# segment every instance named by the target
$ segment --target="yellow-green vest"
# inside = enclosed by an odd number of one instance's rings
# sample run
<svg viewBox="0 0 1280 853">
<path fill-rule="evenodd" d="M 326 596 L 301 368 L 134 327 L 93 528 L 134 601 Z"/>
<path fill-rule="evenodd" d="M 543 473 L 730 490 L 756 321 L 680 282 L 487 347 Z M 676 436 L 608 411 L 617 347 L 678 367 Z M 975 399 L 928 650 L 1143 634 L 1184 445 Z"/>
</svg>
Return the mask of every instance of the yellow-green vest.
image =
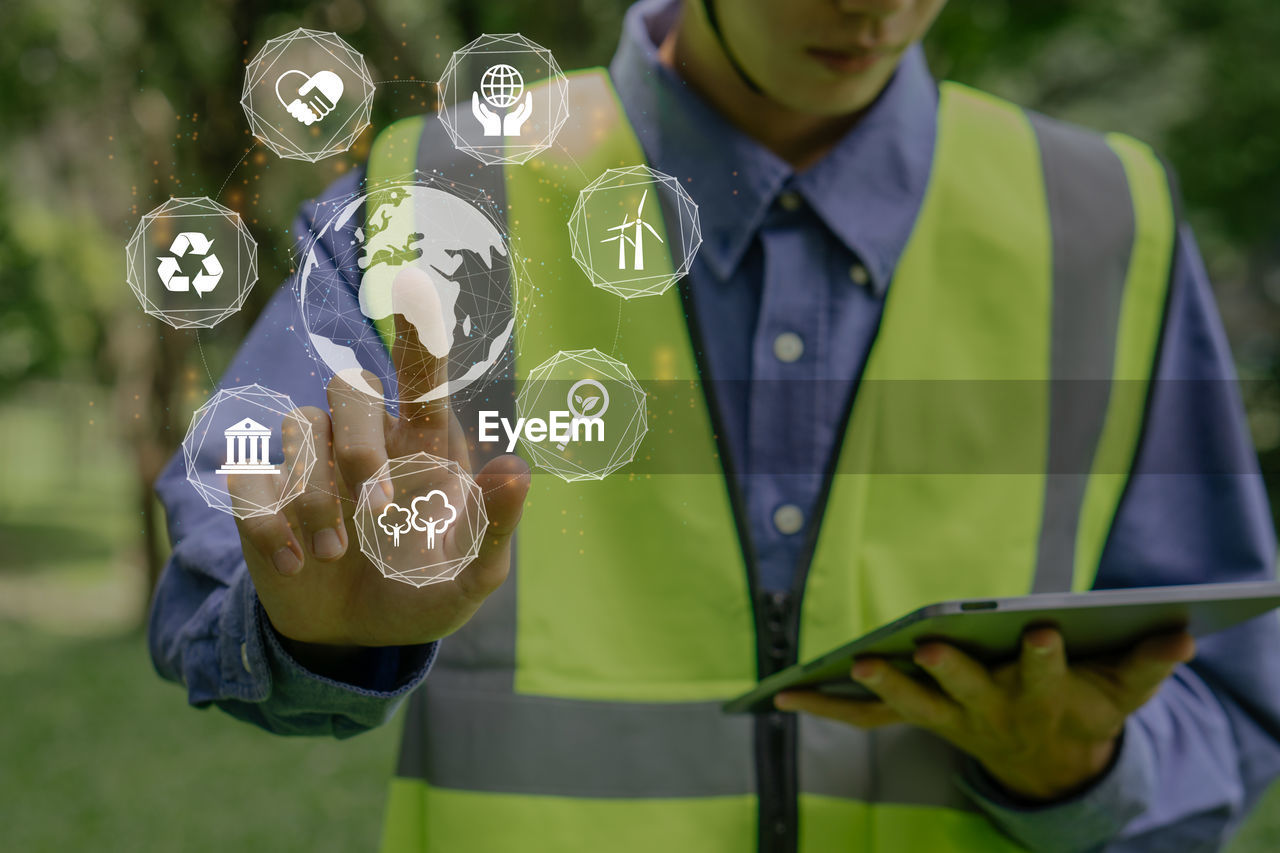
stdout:
<svg viewBox="0 0 1280 853">
<path fill-rule="evenodd" d="M 934 164 L 925 200 L 888 292 L 883 316 L 809 535 L 809 557 L 789 598 L 758 593 L 735 486 L 702 385 L 686 282 L 662 295 L 625 301 L 592 286 L 571 258 L 567 220 L 580 190 L 605 169 L 641 165 L 645 158 L 604 71 L 570 74 L 569 120 L 555 146 L 524 166 L 483 167 L 454 150 L 434 117 L 400 121 L 378 136 L 368 165 L 370 182 L 432 169 L 460 183 L 490 187 L 527 274 L 518 289 L 517 379 L 559 350 L 597 348 L 625 362 L 643 386 L 664 389 L 649 405 L 649 429 L 636 462 L 601 482 L 571 483 L 537 472 L 515 543 L 512 577 L 462 630 L 444 640 L 430 676 L 411 701 L 383 837 L 384 851 L 444 853 L 656 853 L 1000 851 L 1019 848 L 969 802 L 955 783 L 960 754 L 928 733 L 901 726 L 865 732 L 835 723 L 783 714 L 725 716 L 718 706 L 781 666 L 816 655 L 931 601 L 1090 587 L 1137 448 L 1164 314 L 1175 221 L 1166 175 L 1149 148 L 1129 138 L 1084 133 L 957 84 L 942 84 Z"/>
</svg>

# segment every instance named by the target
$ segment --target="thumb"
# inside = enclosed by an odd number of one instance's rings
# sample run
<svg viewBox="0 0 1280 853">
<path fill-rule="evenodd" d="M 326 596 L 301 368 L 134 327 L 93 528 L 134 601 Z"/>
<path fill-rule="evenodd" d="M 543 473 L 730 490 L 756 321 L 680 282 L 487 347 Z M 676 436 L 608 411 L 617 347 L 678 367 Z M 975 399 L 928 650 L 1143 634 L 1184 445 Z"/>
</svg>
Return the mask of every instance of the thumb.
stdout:
<svg viewBox="0 0 1280 853">
<path fill-rule="evenodd" d="M 507 454 L 493 459 L 483 467 L 476 477 L 476 481 L 484 494 L 485 507 L 489 520 L 489 525 L 480 554 L 482 558 L 488 550 L 501 547 L 514 532 L 522 513 L 524 500 L 529 490 L 531 481 L 529 468 L 526 462 L 518 456 Z"/>
<path fill-rule="evenodd" d="M 487 596 L 505 580 L 510 564 L 510 540 L 520 519 L 531 480 L 528 466 L 520 457 L 513 455 L 502 455 L 488 462 L 474 478 L 483 493 L 485 508 L 489 521 L 477 558 L 458 578 L 467 594 L 479 597 Z"/>
</svg>

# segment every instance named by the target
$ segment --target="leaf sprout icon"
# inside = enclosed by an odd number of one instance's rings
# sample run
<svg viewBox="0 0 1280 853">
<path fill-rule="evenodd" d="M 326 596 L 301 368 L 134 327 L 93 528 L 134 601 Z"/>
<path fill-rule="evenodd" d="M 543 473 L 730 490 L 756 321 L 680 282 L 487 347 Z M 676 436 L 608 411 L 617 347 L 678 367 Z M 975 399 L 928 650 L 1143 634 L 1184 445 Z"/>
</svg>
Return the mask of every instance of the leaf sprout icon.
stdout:
<svg viewBox="0 0 1280 853">
<path fill-rule="evenodd" d="M 392 537 L 394 546 L 399 546 L 400 534 L 414 530 L 427 533 L 427 546 L 429 550 L 435 548 L 436 534 L 445 532 L 457 517 L 457 511 L 442 490 L 434 489 L 424 495 L 413 498 L 409 510 L 394 502 L 387 505 L 377 519 L 378 524 L 385 534 Z"/>
<path fill-rule="evenodd" d="M 572 418 L 571 424 L 594 421 L 602 418 L 609 406 L 609 392 L 602 383 L 593 379 L 584 379 L 578 381 L 571 386 L 567 395 L 566 403 Z M 556 445 L 557 450 L 564 451 L 568 443 L 561 442 Z"/>
</svg>

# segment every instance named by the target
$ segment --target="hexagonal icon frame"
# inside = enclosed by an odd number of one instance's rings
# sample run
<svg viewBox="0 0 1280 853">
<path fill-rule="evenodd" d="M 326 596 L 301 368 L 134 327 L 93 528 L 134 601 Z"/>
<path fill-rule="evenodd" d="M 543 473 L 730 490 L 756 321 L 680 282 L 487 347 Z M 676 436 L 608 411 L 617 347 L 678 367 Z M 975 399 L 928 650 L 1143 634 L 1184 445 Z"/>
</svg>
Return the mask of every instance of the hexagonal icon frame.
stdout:
<svg viewBox="0 0 1280 853">
<path fill-rule="evenodd" d="M 697 205 L 674 177 L 642 165 L 605 171 L 580 192 L 568 222 L 572 257 L 595 286 L 627 299 L 663 294 L 688 273 L 702 241 Z M 661 221 L 645 220 L 644 212 L 650 194 L 656 197 Z M 613 210 L 603 198 L 607 195 L 627 196 L 624 209 Z M 621 224 L 610 227 L 593 227 L 596 217 L 603 222 L 615 222 L 621 214 Z M 631 198 L 637 188 L 642 191 L 632 219 Z M 617 254 L 598 245 L 616 241 Z M 679 241 L 679 251 L 673 254 L 671 239 L 674 235 Z M 659 251 L 644 250 L 658 240 Z M 669 228 L 672 218 L 677 222 L 678 232 Z"/>
<path fill-rule="evenodd" d="M 143 216 L 136 227 L 126 247 L 126 280 L 145 312 L 178 329 L 211 328 L 241 309 L 258 277 L 257 245 L 238 213 L 206 197 L 170 198 Z M 198 299 L 186 307 L 173 307 L 176 298 L 163 277 L 181 272 L 176 265 L 189 246 L 191 251 L 207 256 L 195 276 L 182 275 L 184 281 L 209 272 L 208 257 L 217 258 L 220 251 L 227 260 L 216 260 L 217 267 L 221 272 L 211 291 L 226 280 L 228 267 L 232 268 L 231 278 L 235 285 L 235 296 L 228 300 L 207 301 L 196 285 Z M 234 252 L 228 256 L 221 248 L 215 253 L 212 247 L 220 238 L 209 239 L 204 231 L 182 231 L 157 243 L 152 232 L 171 221 L 181 227 L 208 229 L 210 218 L 222 221 L 213 225 L 223 231 L 223 243 L 229 231 L 234 233 Z M 190 243 L 196 236 L 203 236 L 207 244 L 202 251 Z M 171 270 L 164 265 L 171 259 L 175 265 Z"/>
<path fill-rule="evenodd" d="M 648 429 L 647 395 L 626 364 L 595 349 L 560 351 L 529 371 L 517 394 L 516 409 L 519 418 L 540 417 L 542 398 L 547 394 L 559 395 L 562 391 L 558 384 L 554 391 L 549 387 L 553 383 L 564 384 L 568 379 L 557 376 L 568 365 L 593 379 L 597 376 L 614 384 L 614 392 L 607 392 L 608 396 L 617 399 L 619 385 L 631 395 L 632 412 L 623 429 L 606 431 L 605 441 L 610 441 L 610 434 L 620 436 L 610 450 L 608 462 L 601 466 L 587 466 L 566 455 L 566 448 L 552 441 L 532 442 L 521 431 L 520 444 L 535 467 L 554 474 L 567 482 L 601 480 L 633 460 Z M 570 385 L 568 394 L 572 395 L 575 385 Z M 575 414 L 570 404 L 569 411 Z"/>
<path fill-rule="evenodd" d="M 335 33 L 299 28 L 289 33 L 269 40 L 247 65 L 240 101 L 254 136 L 280 157 L 314 162 L 349 150 L 359 136 L 370 124 L 371 108 L 376 89 L 364 57 Z M 346 117 L 331 130 L 316 127 L 315 144 L 304 144 L 284 130 L 298 132 L 295 125 L 304 121 L 303 115 L 309 116 L 305 128 L 317 124 L 334 111 L 344 98 L 332 102 L 318 99 L 325 92 L 313 84 L 319 74 L 291 68 L 277 74 L 279 63 L 302 40 L 317 52 L 332 58 L 333 69 L 323 69 L 332 76 L 345 75 L 360 88 L 340 114 Z M 288 74 L 301 74 L 307 93 L 299 91 L 295 99 L 286 104 L 278 88 Z M 327 107 L 328 112 L 316 114 Z"/>
<path fill-rule="evenodd" d="M 477 557 L 489 522 L 481 488 L 457 462 L 425 452 L 388 460 L 360 487 L 354 521 L 361 550 L 386 578 L 419 587 L 453 580 Z M 389 554 L 400 553 L 400 536 L 411 537 L 414 531 L 427 534 L 430 552 L 435 550 L 434 536 L 441 535 L 440 548 L 458 547 L 458 556 L 433 562 L 423 562 L 398 568 L 389 561 Z M 454 483 L 456 500 L 451 504 L 445 491 L 434 488 L 424 493 L 410 495 L 411 490 L 396 484 L 408 478 L 434 475 L 442 474 Z M 454 513 L 443 528 L 429 517 L 424 519 L 420 501 L 429 505 L 440 502 Z M 390 498 L 385 491 L 388 483 L 392 491 Z"/>
<path fill-rule="evenodd" d="M 220 389 L 193 414 L 191 425 L 182 444 L 187 479 L 210 507 L 242 519 L 274 515 L 303 492 L 317 460 L 311 423 L 299 413 L 289 397 L 256 384 Z M 227 441 L 225 458 L 216 442 L 211 449 L 207 444 L 219 407 L 230 404 L 260 409 L 259 417 L 264 420 L 280 419 L 279 443 L 283 456 L 286 425 L 297 431 L 293 442 L 297 449 L 292 460 L 286 460 L 277 466 L 286 479 L 265 481 L 281 485 L 274 500 L 264 500 L 262 496 L 245 493 L 233 497 L 224 479 L 220 487 L 211 478 L 229 476 L 224 469 L 232 467 L 235 450 L 225 427 L 223 433 Z M 243 426 L 240 416 L 231 421 L 233 429 Z M 207 468 L 218 465 L 217 470 L 202 470 L 202 459 Z M 266 427 L 274 435 L 276 430 Z"/>
<path fill-rule="evenodd" d="M 337 200 L 320 203 L 314 228 L 299 251 L 294 287 L 301 320 L 293 326 L 326 381 L 339 374 L 358 390 L 392 407 L 444 397 L 465 402 L 483 393 L 493 380 L 513 369 L 516 331 L 523 322 L 522 291 L 527 272 L 523 259 L 513 250 L 505 222 L 492 198 L 483 190 L 420 170 L 363 185 L 360 190 Z M 448 281 L 434 282 L 439 290 L 457 284 L 455 323 L 449 327 L 455 342 L 448 355 L 450 374 L 448 385 L 408 401 L 392 383 L 377 391 L 361 374 L 365 369 L 379 375 L 386 358 L 386 344 L 368 329 L 385 330 L 385 317 L 365 315 L 365 309 L 384 309 L 385 300 L 364 294 L 381 251 L 369 247 L 374 238 L 387 245 L 412 232 L 417 241 L 396 251 L 434 246 L 441 240 L 428 225 L 437 221 L 453 235 L 464 220 L 457 210 L 446 218 L 429 219 L 435 208 L 417 209 L 402 224 L 396 215 L 381 220 L 383 226 L 375 236 L 364 232 L 365 226 L 379 214 L 371 199 L 380 197 L 397 210 L 405 199 L 414 204 L 416 187 L 441 191 L 467 204 L 484 217 L 496 236 L 486 269 L 469 268 L 465 259 L 449 274 L 445 263 L 433 263 L 429 255 L 405 259 L 401 264 L 428 266 Z M 467 234 L 448 254 L 463 257 Z M 395 281 L 390 286 L 394 299 Z"/>
<path fill-rule="evenodd" d="M 517 33 L 507 34 L 484 34 L 453 52 L 437 84 L 440 108 L 437 115 L 457 150 L 467 153 L 486 165 L 505 164 L 522 164 L 551 146 L 568 119 L 568 82 L 550 50 Z M 459 77 L 475 56 L 492 57 L 494 63 L 489 69 L 518 62 L 545 66 L 545 76 L 526 87 L 521 74 L 521 85 L 531 99 L 535 87 L 545 102 L 545 109 L 533 108 L 528 126 L 533 132 L 532 137 L 498 135 L 493 143 L 477 142 L 486 138 L 480 111 L 490 110 L 490 104 L 479 101 L 479 89 L 463 84 Z M 508 112 L 500 115 L 489 111 L 488 117 L 506 134 Z M 470 98 L 458 98 L 468 90 L 472 92 Z M 474 83 L 478 88 L 484 80 Z"/>
</svg>

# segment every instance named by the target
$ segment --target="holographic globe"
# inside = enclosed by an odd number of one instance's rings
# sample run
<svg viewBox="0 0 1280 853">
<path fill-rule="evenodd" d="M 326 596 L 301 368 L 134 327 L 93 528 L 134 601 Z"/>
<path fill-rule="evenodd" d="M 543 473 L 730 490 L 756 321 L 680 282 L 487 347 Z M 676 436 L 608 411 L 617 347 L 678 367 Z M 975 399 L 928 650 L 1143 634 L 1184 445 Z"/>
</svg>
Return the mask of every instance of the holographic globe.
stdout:
<svg viewBox="0 0 1280 853">
<path fill-rule="evenodd" d="M 524 89 L 524 81 L 519 71 L 509 64 L 499 63 L 488 68 L 482 76 L 481 91 L 483 97 L 492 107 L 504 109 L 513 106 L 522 94 Z"/>
<path fill-rule="evenodd" d="M 514 324 L 513 267 L 506 235 L 481 207 L 449 191 L 436 181 L 384 183 L 337 203 L 303 253 L 297 284 L 301 318 L 300 331 L 325 380 L 338 375 L 354 388 L 389 403 L 424 402 L 478 390 L 509 361 Z M 378 390 L 363 374 L 384 375 L 391 349 L 396 349 L 397 367 L 415 380 L 412 387 L 397 387 L 402 377 L 393 377 Z"/>
</svg>

